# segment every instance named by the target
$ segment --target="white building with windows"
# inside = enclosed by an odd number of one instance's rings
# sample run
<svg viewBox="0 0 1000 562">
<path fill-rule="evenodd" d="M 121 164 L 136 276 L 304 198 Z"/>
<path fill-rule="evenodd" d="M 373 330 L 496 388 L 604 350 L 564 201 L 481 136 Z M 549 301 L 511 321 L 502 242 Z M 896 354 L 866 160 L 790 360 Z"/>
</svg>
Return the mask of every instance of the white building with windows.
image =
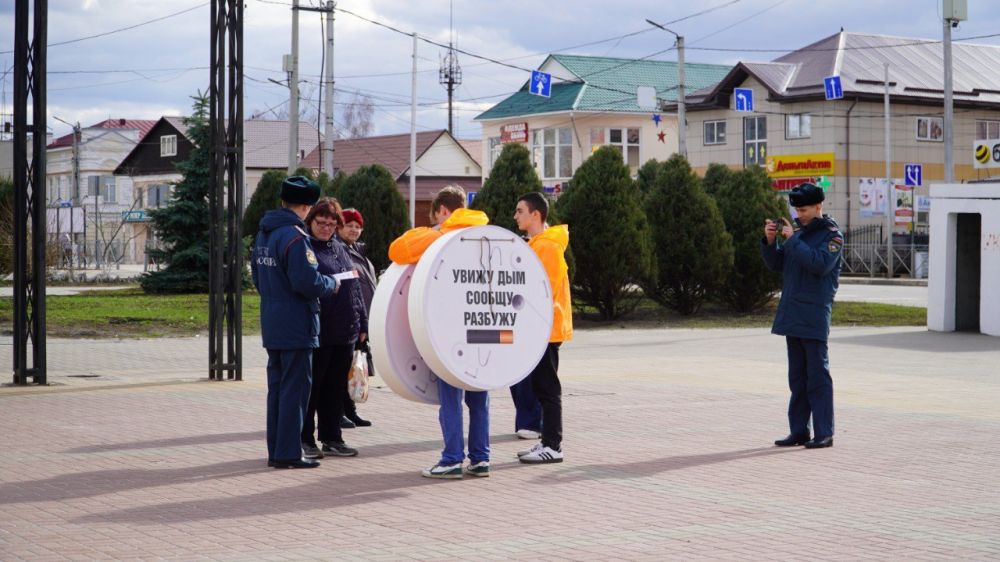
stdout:
<svg viewBox="0 0 1000 562">
<path fill-rule="evenodd" d="M 897 235 L 928 222 L 929 214 L 929 185 L 944 180 L 943 81 L 943 55 L 940 41 L 840 32 L 769 62 L 739 62 L 720 82 L 687 95 L 687 150 L 692 165 L 701 175 L 711 163 L 721 163 L 735 169 L 757 164 L 766 167 L 776 191 L 785 192 L 803 181 L 819 181 L 827 191 L 826 210 L 846 228 L 887 223 L 884 212 L 889 212 Z M 1000 172 L 976 163 L 974 146 L 1000 143 L 1000 47 L 956 42 L 953 48 L 954 76 L 954 176 L 956 182 L 986 181 Z M 886 193 L 881 215 L 878 205 L 881 192 L 862 189 L 870 180 L 886 177 L 885 101 L 885 64 L 889 64 L 890 177 L 904 182 L 904 165 L 919 164 L 922 170 L 921 184 L 907 197 Z M 826 101 L 824 77 L 839 76 L 844 98 Z M 753 111 L 736 111 L 737 88 L 752 90 Z M 664 111 L 675 111 L 675 104 L 668 104 Z"/>
<path fill-rule="evenodd" d="M 475 118 L 482 124 L 483 151 L 482 156 L 484 179 L 488 175 L 504 143 L 524 142 L 531 152 L 537 172 L 547 190 L 557 193 L 574 172 L 593 151 L 604 145 L 617 146 L 634 176 L 645 161 L 653 158 L 665 160 L 678 149 L 677 114 L 660 112 L 661 104 L 677 99 L 677 64 L 673 62 L 555 54 L 548 57 L 538 69 L 552 75 L 551 96 L 546 98 L 530 93 L 527 83 L 517 92 Z M 687 91 L 715 84 L 729 72 L 731 65 L 685 64 Z M 639 89 L 649 89 L 649 94 L 640 106 Z"/>
<path fill-rule="evenodd" d="M 133 229 L 125 222 L 123 212 L 133 208 L 135 200 L 130 178 L 115 175 L 116 168 L 158 121 L 151 120 L 109 119 L 80 129 L 79 137 L 74 145 L 74 132 L 58 138 L 47 146 L 46 178 L 46 201 L 50 209 L 49 232 L 50 239 L 63 238 L 71 239 L 76 260 L 82 265 L 85 261 L 92 267 L 97 263 L 132 263 Z M 78 176 L 73 162 L 78 158 Z"/>
</svg>

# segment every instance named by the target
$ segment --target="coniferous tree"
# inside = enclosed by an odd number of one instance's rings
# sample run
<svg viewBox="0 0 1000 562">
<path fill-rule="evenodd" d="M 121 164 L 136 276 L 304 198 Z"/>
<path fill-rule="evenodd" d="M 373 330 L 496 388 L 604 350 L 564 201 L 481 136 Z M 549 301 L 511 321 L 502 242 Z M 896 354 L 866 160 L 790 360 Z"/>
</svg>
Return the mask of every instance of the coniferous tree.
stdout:
<svg viewBox="0 0 1000 562">
<path fill-rule="evenodd" d="M 724 164 L 718 163 L 710 163 L 703 178 L 703 186 L 706 193 L 715 198 L 717 193 L 724 183 L 730 180 L 732 173 L 729 167 Z"/>
<path fill-rule="evenodd" d="M 340 199 L 340 192 L 348 176 L 341 171 L 337 171 L 332 179 L 326 172 L 321 172 L 316 182 L 320 185 L 322 196 L 327 197 L 332 197 Z"/>
<path fill-rule="evenodd" d="M 676 154 L 663 164 L 656 178 L 656 184 L 646 201 L 646 214 L 650 223 L 657 267 L 655 273 L 644 286 L 647 295 L 659 303 L 685 315 L 697 312 L 710 292 L 721 284 L 733 263 L 732 242 L 715 202 L 704 191 L 699 180 L 683 156 Z"/>
<path fill-rule="evenodd" d="M 513 216 L 518 197 L 530 191 L 542 192 L 542 184 L 531 162 L 530 155 L 527 148 L 522 143 L 509 143 L 504 146 L 491 171 L 489 176 L 473 201 L 471 208 L 485 212 L 490 219 L 491 224 L 505 228 L 514 232 L 518 232 Z"/>
<path fill-rule="evenodd" d="M 647 197 L 654 186 L 656 181 L 656 177 L 662 167 L 662 163 L 655 159 L 650 159 L 639 168 L 637 175 L 636 183 L 641 195 L 643 202 Z"/>
<path fill-rule="evenodd" d="M 649 228 L 640 203 L 640 194 L 619 151 L 614 147 L 606 146 L 595 152 L 576 172 L 569 187 L 558 200 L 557 208 L 561 219 L 570 226 L 570 244 L 575 260 L 575 275 L 572 280 L 574 295 L 582 302 L 595 307 L 603 319 L 614 319 L 633 310 L 641 299 L 641 294 L 634 288 L 651 274 L 653 267 Z"/>
<path fill-rule="evenodd" d="M 364 217 L 364 229 L 361 239 L 367 245 L 367 257 L 371 260 L 377 271 L 381 272 L 389 265 L 388 246 L 397 237 L 409 228 L 409 223 L 407 207 L 390 172 L 383 166 L 377 164 L 361 167 L 344 181 L 338 198 L 343 208 L 352 207 L 358 209 Z"/>
<path fill-rule="evenodd" d="M 734 250 L 734 263 L 718 293 L 720 298 L 732 310 L 739 312 L 751 312 L 768 304 L 781 287 L 781 276 L 767 268 L 761 258 L 760 245 L 765 220 L 788 216 L 787 207 L 781 197 L 774 192 L 769 178 L 763 168 L 757 166 L 734 172 L 730 171 L 716 193 L 715 198 L 728 232 L 732 238 Z"/>
<path fill-rule="evenodd" d="M 162 269 L 144 275 L 140 282 L 144 291 L 156 293 L 208 292 L 209 254 L 209 209 L 208 198 L 210 187 L 210 125 L 208 121 L 208 97 L 200 92 L 194 99 L 192 116 L 184 119 L 194 146 L 187 160 L 176 165 L 184 178 L 175 186 L 169 202 L 165 208 L 149 211 L 151 225 L 163 248 L 150 250 L 150 256 L 160 264 Z"/>
</svg>

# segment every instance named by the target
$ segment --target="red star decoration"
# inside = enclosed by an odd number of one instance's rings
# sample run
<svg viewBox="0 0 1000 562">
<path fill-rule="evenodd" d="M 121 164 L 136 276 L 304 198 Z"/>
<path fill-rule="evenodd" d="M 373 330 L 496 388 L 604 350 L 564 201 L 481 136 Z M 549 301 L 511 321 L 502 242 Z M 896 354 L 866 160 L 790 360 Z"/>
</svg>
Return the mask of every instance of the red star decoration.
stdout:
<svg viewBox="0 0 1000 562">
<path fill-rule="evenodd" d="M 665 133 L 664 131 L 660 131 L 657 136 L 659 142 L 665 143 Z"/>
</svg>

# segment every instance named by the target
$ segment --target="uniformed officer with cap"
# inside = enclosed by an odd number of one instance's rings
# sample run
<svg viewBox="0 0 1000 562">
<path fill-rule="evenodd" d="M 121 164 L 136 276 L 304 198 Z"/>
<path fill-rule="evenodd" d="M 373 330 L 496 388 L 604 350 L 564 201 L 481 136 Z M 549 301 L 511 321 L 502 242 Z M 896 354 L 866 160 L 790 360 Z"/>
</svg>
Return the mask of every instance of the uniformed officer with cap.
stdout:
<svg viewBox="0 0 1000 562">
<path fill-rule="evenodd" d="M 786 336 L 788 360 L 788 376 L 791 395 L 788 410 L 790 435 L 774 442 L 778 446 L 803 445 L 807 448 L 823 448 L 832 446 L 834 431 L 833 389 L 829 366 L 827 342 L 831 323 L 832 303 L 837 290 L 844 239 L 835 221 L 822 213 L 824 194 L 822 189 L 810 183 L 804 183 L 794 188 L 789 195 L 790 205 L 796 209 L 798 230 L 784 218 L 777 222 L 766 220 L 762 245 L 762 255 L 769 269 L 783 273 L 783 288 L 771 333 Z M 784 240 L 782 245 L 775 242 L 779 233 Z M 812 416 L 813 434 L 810 438 L 809 421 Z"/>
<path fill-rule="evenodd" d="M 320 196 L 319 185 L 302 175 L 286 178 L 281 187 L 282 208 L 268 211 L 261 220 L 251 257 L 252 278 L 261 298 L 260 307 L 262 339 L 268 354 L 267 435 L 268 465 L 278 468 L 312 468 L 320 465 L 318 461 L 303 458 L 300 437 L 311 388 L 312 372 L 312 349 L 318 347 L 320 298 L 336 292 L 339 283 L 332 277 L 320 274 L 303 220 Z"/>
</svg>

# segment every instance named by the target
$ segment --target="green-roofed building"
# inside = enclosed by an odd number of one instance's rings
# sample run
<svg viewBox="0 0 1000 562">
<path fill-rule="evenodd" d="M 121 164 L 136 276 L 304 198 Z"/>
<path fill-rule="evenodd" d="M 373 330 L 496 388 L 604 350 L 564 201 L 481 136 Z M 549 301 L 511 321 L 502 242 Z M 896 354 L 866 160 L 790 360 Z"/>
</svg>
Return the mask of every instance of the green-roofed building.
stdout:
<svg viewBox="0 0 1000 562">
<path fill-rule="evenodd" d="M 676 102 L 678 81 L 677 62 L 554 54 L 546 58 L 538 70 L 552 75 L 551 95 L 547 98 L 530 93 L 528 81 L 520 90 L 475 118 L 483 125 L 483 169 L 486 176 L 505 142 L 525 142 L 531 150 L 539 175 L 547 187 L 556 187 L 569 178 L 586 157 L 601 146 L 611 144 L 621 148 L 623 156 L 635 174 L 642 163 L 652 158 L 664 160 L 678 149 L 676 113 L 664 113 L 659 107 Z M 714 85 L 729 73 L 731 66 L 687 63 L 685 67 L 685 88 L 689 92 Z"/>
</svg>

